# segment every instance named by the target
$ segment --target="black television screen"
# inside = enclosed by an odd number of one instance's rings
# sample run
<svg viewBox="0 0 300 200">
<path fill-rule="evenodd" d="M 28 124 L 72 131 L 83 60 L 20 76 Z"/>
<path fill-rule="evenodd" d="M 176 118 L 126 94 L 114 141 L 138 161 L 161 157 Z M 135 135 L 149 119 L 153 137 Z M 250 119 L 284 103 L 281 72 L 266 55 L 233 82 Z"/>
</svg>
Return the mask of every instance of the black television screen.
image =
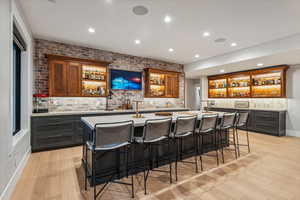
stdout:
<svg viewBox="0 0 300 200">
<path fill-rule="evenodd" d="M 114 90 L 141 90 L 142 88 L 142 73 L 140 72 L 128 71 L 111 69 L 110 72 L 110 81 L 111 89 Z"/>
</svg>

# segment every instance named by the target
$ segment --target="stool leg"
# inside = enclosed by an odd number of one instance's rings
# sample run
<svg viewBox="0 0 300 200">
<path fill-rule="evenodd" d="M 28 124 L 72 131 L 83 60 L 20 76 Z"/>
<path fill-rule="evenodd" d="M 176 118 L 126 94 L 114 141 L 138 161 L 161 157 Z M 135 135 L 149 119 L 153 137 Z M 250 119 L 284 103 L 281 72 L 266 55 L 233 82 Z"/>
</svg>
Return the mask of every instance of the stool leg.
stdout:
<svg viewBox="0 0 300 200">
<path fill-rule="evenodd" d="M 236 139 L 238 151 L 238 157 L 240 157 L 240 150 L 239 137 L 238 129 L 236 129 Z"/>
<path fill-rule="evenodd" d="M 215 140 L 215 150 L 216 154 L 217 164 L 219 167 L 219 162 L 218 149 L 218 143 L 217 138 L 218 140 L 217 136 L 217 132 L 215 131 L 213 136 L 216 138 L 214 138 Z"/>
<path fill-rule="evenodd" d="M 179 151 L 178 153 L 179 149 L 179 146 L 178 148 L 179 144 L 179 140 L 176 139 L 176 154 L 175 169 L 175 173 L 176 181 L 178 181 L 177 167 L 178 163 L 178 157 Z"/>
<path fill-rule="evenodd" d="M 194 154 L 195 163 L 196 167 L 195 165 L 196 169 L 196 173 L 198 173 L 198 164 L 197 159 L 198 161 L 197 156 L 198 151 L 197 148 L 198 150 L 197 145 L 197 137 L 194 133 L 193 135 L 194 143 L 194 150 L 195 156 Z"/>
<path fill-rule="evenodd" d="M 235 150 L 235 156 L 236 160 L 238 156 L 237 154 L 237 150 L 236 137 L 235 128 L 233 128 L 233 142 Z"/>
<path fill-rule="evenodd" d="M 132 194 L 132 198 L 134 198 L 134 173 L 130 172 L 132 173 L 131 176 L 131 184 Z M 130 160 L 128 159 L 129 157 L 130 154 L 131 163 L 134 159 L 133 158 L 133 154 L 131 150 L 131 147 L 128 147 L 127 150 L 127 160 Z M 127 170 L 128 168 L 128 161 L 127 163 Z M 132 166 L 131 169 L 132 171 Z"/>
<path fill-rule="evenodd" d="M 85 190 L 87 190 L 87 183 L 88 175 L 87 172 L 88 174 L 87 166 L 88 168 L 87 157 L 87 149 L 85 146 L 85 163 L 84 161 L 85 169 Z M 87 144 L 83 145 L 86 146 L 86 145 Z"/>
<path fill-rule="evenodd" d="M 145 147 L 143 143 L 143 148 L 144 152 L 143 153 L 144 157 L 143 158 L 144 168 L 143 173 L 144 171 L 144 193 L 146 196 L 146 188 L 147 190 L 146 185 L 146 164 L 145 151 Z"/>
<path fill-rule="evenodd" d="M 96 180 L 95 165 L 95 153 L 93 149 L 92 156 L 92 173 L 93 181 L 94 189 L 93 194 L 94 192 L 94 200 L 96 200 Z"/>
<path fill-rule="evenodd" d="M 201 152 L 200 157 L 201 165 L 201 169 L 203 172 L 203 162 L 202 157 L 204 150 L 203 151 L 204 147 L 204 136 L 201 136 L 201 150 L 200 154 Z"/>
<path fill-rule="evenodd" d="M 169 172 L 170 180 L 170 184 L 172 184 L 172 161 L 170 147 L 170 138 L 168 138 L 168 152 L 169 166 Z"/>
<path fill-rule="evenodd" d="M 246 131 L 247 141 L 248 149 L 248 153 L 250 153 L 250 145 L 249 140 L 248 127 L 246 127 Z"/>
<path fill-rule="evenodd" d="M 220 130 L 219 133 L 219 138 L 220 136 L 219 140 L 219 144 L 222 144 L 220 145 L 221 147 L 221 151 L 223 165 L 225 163 L 224 158 L 224 147 L 223 149 L 224 142 L 223 144 L 222 130 Z M 228 129 L 227 128 L 224 132 L 226 134 L 225 137 L 228 133 Z"/>
</svg>

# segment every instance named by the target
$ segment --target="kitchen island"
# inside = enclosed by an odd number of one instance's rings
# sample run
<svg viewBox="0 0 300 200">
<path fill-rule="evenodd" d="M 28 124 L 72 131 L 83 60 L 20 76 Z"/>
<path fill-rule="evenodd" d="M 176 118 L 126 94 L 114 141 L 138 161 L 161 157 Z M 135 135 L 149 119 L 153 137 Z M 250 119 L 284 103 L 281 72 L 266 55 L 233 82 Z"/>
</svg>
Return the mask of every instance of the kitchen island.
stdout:
<svg viewBox="0 0 300 200">
<path fill-rule="evenodd" d="M 124 121 L 133 120 L 135 129 L 134 132 L 134 137 L 141 137 L 143 132 L 143 127 L 146 120 L 151 119 L 162 119 L 167 117 L 165 116 L 157 116 L 154 114 L 144 114 L 143 118 L 135 118 L 134 115 L 124 115 L 108 116 L 86 117 L 81 118 L 85 125 L 84 130 L 84 140 L 91 140 L 95 124 L 100 123 L 117 122 Z M 96 173 L 98 178 L 101 177 L 101 181 L 107 180 L 105 179 L 114 173 L 119 172 L 120 177 L 124 176 L 125 157 L 118 150 L 113 152 L 98 152 L 96 155 L 98 161 L 96 164 Z M 146 155 L 144 155 L 143 146 L 134 142 L 131 147 L 130 157 L 134 159 L 129 162 L 130 167 L 134 168 L 134 174 L 140 171 L 142 166 L 143 160 Z M 168 157 L 171 155 L 168 155 L 168 145 L 165 143 L 160 143 L 155 153 L 155 162 L 160 166 L 167 164 L 169 162 Z M 193 149 L 194 147 L 194 138 L 192 135 L 184 139 L 183 146 L 182 145 L 183 153 L 182 158 L 188 158 L 194 155 Z M 186 116 L 197 115 L 198 121 L 200 120 L 203 113 L 199 111 L 191 111 L 187 112 L 183 112 L 173 113 L 172 119 L 175 123 L 177 116 Z M 214 140 L 209 136 L 203 138 L 205 149 L 204 151 L 206 152 L 214 150 Z M 85 158 L 85 147 L 83 150 L 83 163 L 86 159 L 88 163 L 88 169 L 92 168 L 91 167 L 91 153 L 92 152 L 88 151 L 87 158 Z M 175 160 L 176 144 L 170 146 L 172 154 L 171 157 Z M 211 112 L 210 115 L 215 113 L 219 115 L 219 118 L 222 118 L 223 112 Z M 145 153 L 148 154 L 147 150 Z"/>
</svg>

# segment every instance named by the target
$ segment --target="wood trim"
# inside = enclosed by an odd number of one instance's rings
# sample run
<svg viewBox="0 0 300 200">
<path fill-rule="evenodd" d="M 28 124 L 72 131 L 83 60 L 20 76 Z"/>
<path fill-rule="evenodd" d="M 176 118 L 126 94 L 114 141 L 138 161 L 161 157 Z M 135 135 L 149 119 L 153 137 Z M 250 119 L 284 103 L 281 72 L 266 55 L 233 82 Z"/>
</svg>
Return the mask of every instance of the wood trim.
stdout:
<svg viewBox="0 0 300 200">
<path fill-rule="evenodd" d="M 166 70 L 151 68 L 146 68 L 145 70 L 147 71 L 148 70 L 153 73 L 164 73 L 162 74 L 166 73 L 168 74 L 171 73 L 181 74 L 184 72 L 180 72 L 174 71 Z"/>
<path fill-rule="evenodd" d="M 100 65 L 105 67 L 109 65 L 110 64 L 111 64 L 110 62 L 102 61 L 92 60 L 79 58 L 66 56 L 56 55 L 50 54 L 46 54 L 46 58 L 50 60 L 59 60 L 71 62 L 75 62 L 73 61 L 79 62 L 83 64 L 94 63 L 92 64 Z"/>
</svg>

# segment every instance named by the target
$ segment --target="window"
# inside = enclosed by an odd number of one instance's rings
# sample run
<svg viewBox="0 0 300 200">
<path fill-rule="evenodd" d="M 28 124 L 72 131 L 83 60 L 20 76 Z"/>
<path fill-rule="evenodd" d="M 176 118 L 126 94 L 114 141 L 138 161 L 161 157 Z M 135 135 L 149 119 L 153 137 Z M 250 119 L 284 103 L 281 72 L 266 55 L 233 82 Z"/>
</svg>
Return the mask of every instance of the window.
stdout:
<svg viewBox="0 0 300 200">
<path fill-rule="evenodd" d="M 13 134 L 15 135 L 21 128 L 21 50 L 14 41 L 13 46 Z"/>
<path fill-rule="evenodd" d="M 21 74 L 22 68 L 21 64 L 22 64 L 21 60 L 22 52 L 26 50 L 26 45 L 14 23 L 13 30 L 13 42 L 12 46 L 13 52 L 13 68 L 12 70 L 13 74 L 12 79 L 13 77 L 12 88 L 12 105 L 13 125 L 12 123 L 13 129 L 13 136 L 21 130 Z"/>
</svg>

